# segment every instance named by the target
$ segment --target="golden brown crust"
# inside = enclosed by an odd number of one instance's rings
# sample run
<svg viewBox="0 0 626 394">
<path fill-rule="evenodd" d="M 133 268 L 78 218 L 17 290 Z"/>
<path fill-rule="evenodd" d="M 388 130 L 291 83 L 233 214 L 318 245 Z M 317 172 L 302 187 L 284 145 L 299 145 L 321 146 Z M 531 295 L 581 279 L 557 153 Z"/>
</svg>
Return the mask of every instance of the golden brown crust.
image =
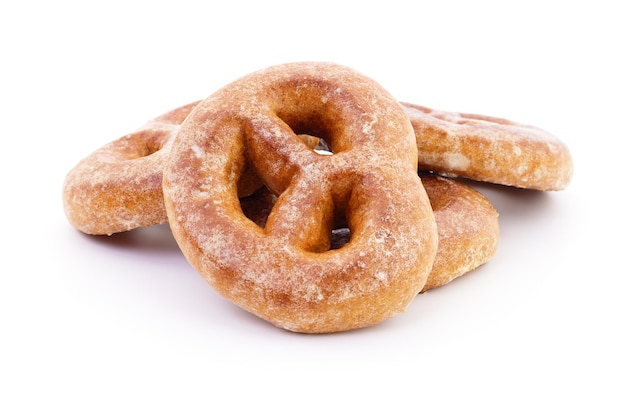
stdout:
<svg viewBox="0 0 626 394">
<path fill-rule="evenodd" d="M 162 195 L 162 170 L 175 134 L 183 121 L 195 106 L 197 101 L 175 109 L 147 123 L 137 131 L 113 141 L 98 149 L 80 161 L 66 176 L 63 187 L 63 201 L 66 215 L 71 224 L 84 233 L 96 235 L 107 235 L 132 229 L 166 222 L 167 218 Z"/>
<path fill-rule="evenodd" d="M 196 101 L 170 111 L 148 122 L 138 130 L 109 143 L 95 151 L 80 161 L 66 176 L 63 187 L 63 201 L 66 215 L 71 224 L 84 233 L 95 235 L 106 235 L 167 222 L 167 216 L 163 200 L 162 185 L 162 172 L 173 140 L 182 123 L 200 101 Z M 247 168 L 238 185 L 240 196 L 250 195 L 262 185 L 253 169 Z M 313 147 L 318 143 L 318 138 L 305 135 L 298 136 L 309 146 Z"/>
<path fill-rule="evenodd" d="M 422 290 L 424 292 L 446 284 L 458 277 L 484 264 L 495 254 L 499 238 L 499 232 L 498 213 L 487 198 L 475 189 L 458 181 L 434 175 L 421 174 L 422 182 L 431 202 L 437 224 L 439 243 L 436 258 L 426 284 Z"/>
<path fill-rule="evenodd" d="M 442 174 L 510 186 L 548 191 L 564 189 L 569 183 L 573 174 L 573 161 L 567 146 L 557 138 L 545 130 L 499 118 L 488 116 L 435 110 L 415 104 L 402 103 L 415 131 L 419 152 L 419 169 L 433 171 Z"/>
<path fill-rule="evenodd" d="M 279 327 L 298 332 L 314 333 L 344 331 L 376 324 L 404 310 L 425 283 L 436 253 L 437 235 L 433 212 L 417 173 L 417 152 L 414 133 L 406 115 L 398 103 L 377 83 L 346 67 L 325 63 L 298 63 L 275 66 L 246 76 L 226 86 L 203 101 L 185 122 L 176 139 L 163 178 L 165 202 L 173 234 L 187 259 L 216 290 L 234 303 Z M 264 182 L 278 197 L 263 229 L 245 216 L 237 198 L 237 181 L 247 163 L 252 163 Z M 352 240 L 341 249 L 329 250 L 332 226 L 337 210 L 344 214 L 352 233 Z M 332 145 L 333 155 L 319 155 L 294 138 L 294 131 L 321 137 Z"/>
</svg>

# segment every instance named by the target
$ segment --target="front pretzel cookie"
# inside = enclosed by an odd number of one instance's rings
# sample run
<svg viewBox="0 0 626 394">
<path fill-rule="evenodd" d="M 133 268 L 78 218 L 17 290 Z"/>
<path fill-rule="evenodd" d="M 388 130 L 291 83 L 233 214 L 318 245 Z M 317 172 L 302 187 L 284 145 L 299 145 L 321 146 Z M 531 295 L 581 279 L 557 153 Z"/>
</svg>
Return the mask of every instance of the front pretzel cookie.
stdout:
<svg viewBox="0 0 626 394">
<path fill-rule="evenodd" d="M 331 63 L 304 62 L 274 66 L 248 75 L 222 88 L 200 103 L 183 124 L 174 143 L 163 176 L 165 204 L 173 234 L 190 264 L 225 298 L 278 327 L 297 332 L 310 333 L 338 332 L 370 326 L 381 322 L 403 311 L 424 286 L 437 251 L 437 230 L 430 203 L 417 173 L 417 149 L 411 124 L 397 101 L 376 82 L 349 68 Z M 237 196 L 237 182 L 248 162 L 254 167 L 266 185 L 278 198 L 263 228 L 245 216 Z M 351 240 L 339 249 L 331 249 L 331 233 L 337 217 L 344 217 L 351 232 Z M 296 132 L 324 138 L 331 147 L 333 155 L 320 155 L 296 138 Z"/>
</svg>

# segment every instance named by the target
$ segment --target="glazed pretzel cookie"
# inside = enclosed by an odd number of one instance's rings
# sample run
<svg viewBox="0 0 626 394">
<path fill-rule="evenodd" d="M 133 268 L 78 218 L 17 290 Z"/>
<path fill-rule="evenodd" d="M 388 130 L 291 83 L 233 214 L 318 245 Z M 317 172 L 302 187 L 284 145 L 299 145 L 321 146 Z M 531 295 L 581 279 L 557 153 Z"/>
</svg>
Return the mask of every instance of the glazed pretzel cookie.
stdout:
<svg viewBox="0 0 626 394">
<path fill-rule="evenodd" d="M 98 149 L 80 161 L 66 176 L 63 187 L 63 201 L 66 215 L 71 224 L 82 232 L 93 235 L 106 235 L 167 222 L 167 216 L 163 200 L 162 185 L 162 174 L 171 144 L 181 124 L 200 101 L 196 101 L 170 111 L 148 122 L 136 131 L 109 143 Z M 262 186 L 253 170 L 249 167 L 242 177 L 238 188 L 241 196 L 249 195 Z M 317 146 L 318 138 L 304 135 L 298 136 L 308 145 L 312 147 Z"/>
<path fill-rule="evenodd" d="M 188 261 L 222 295 L 241 307 L 281 328 L 304 333 L 336 332 L 374 325 L 403 311 L 424 285 L 433 263 L 437 247 L 437 230 L 431 206 L 417 173 L 417 152 L 414 134 L 406 114 L 392 96 L 375 82 L 351 69 L 335 64 L 313 62 L 278 65 L 248 75 L 222 88 L 201 102 L 184 123 L 173 145 L 163 177 L 165 203 L 172 232 Z M 237 198 L 237 183 L 247 163 L 252 164 L 267 186 L 278 198 L 263 229 L 246 217 Z M 344 217 L 351 231 L 351 241 L 340 249 L 331 249 L 332 228 L 337 216 Z M 332 147 L 333 155 L 320 155 L 296 138 L 296 132 L 322 137 Z"/>
<path fill-rule="evenodd" d="M 547 191 L 564 189 L 569 183 L 573 174 L 573 161 L 567 146 L 556 137 L 545 130 L 499 118 L 488 116 L 435 110 L 415 104 L 402 103 L 415 131 L 419 152 L 419 166 L 421 170 L 429 170 L 443 174 L 503 185 Z"/>
</svg>

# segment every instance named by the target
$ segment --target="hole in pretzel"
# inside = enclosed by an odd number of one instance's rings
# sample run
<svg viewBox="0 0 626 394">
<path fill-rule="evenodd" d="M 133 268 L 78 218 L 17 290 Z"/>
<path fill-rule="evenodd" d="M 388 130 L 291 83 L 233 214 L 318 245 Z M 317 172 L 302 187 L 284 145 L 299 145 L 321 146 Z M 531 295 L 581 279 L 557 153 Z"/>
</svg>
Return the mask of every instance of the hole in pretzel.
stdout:
<svg viewBox="0 0 626 394">
<path fill-rule="evenodd" d="M 286 123 L 293 132 L 301 138 L 314 138 L 318 139 L 317 144 L 314 148 L 315 152 L 322 155 L 333 155 L 332 144 L 330 140 L 324 138 L 324 136 L 329 136 L 333 134 L 329 132 L 337 127 L 329 123 L 330 117 L 327 110 L 320 110 L 307 113 L 306 111 L 293 113 L 277 111 L 276 116 Z"/>
<path fill-rule="evenodd" d="M 344 209 L 336 209 L 333 228 L 330 235 L 330 249 L 333 250 L 341 248 L 350 242 L 351 236 L 351 232 L 348 225 L 348 221 Z"/>
<path fill-rule="evenodd" d="M 119 140 L 115 143 L 119 146 L 119 151 L 124 152 L 124 159 L 129 160 L 134 160 L 149 156 L 161 150 L 169 138 L 170 134 L 166 132 L 162 132 L 151 130 L 142 130 Z"/>
<path fill-rule="evenodd" d="M 331 250 L 335 249 L 339 249 L 341 248 L 350 242 L 351 233 L 349 228 L 345 227 L 341 227 L 332 230 L 331 241 Z"/>
<path fill-rule="evenodd" d="M 245 216 L 260 227 L 265 228 L 268 217 L 277 199 L 277 196 L 270 192 L 266 187 L 263 187 L 253 194 L 242 198 L 240 198 L 240 205 Z"/>
</svg>

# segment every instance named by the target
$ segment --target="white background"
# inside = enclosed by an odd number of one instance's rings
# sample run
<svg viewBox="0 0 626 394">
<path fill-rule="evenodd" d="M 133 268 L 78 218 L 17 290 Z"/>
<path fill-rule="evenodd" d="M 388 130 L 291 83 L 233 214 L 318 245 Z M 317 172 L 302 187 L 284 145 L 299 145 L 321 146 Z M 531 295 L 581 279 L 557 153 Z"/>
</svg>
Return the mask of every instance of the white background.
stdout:
<svg viewBox="0 0 626 394">
<path fill-rule="evenodd" d="M 0 5 L 0 109 L 2 116 L 0 314 L 0 392 L 155 392 L 227 392 L 239 389 L 284 392 L 354 392 L 365 389 L 410 392 L 567 392 L 573 390 L 602 393 L 625 392 L 624 255 L 623 149 L 625 99 L 624 14 L 609 1 L 456 2 L 452 1 L 315 2 L 225 1 L 200 8 L 188 2 L 61 2 L 25 1 Z M 575 162 L 575 176 L 567 190 L 547 193 L 480 186 L 500 213 L 501 238 L 496 256 L 486 265 L 444 287 L 417 297 L 405 313 L 372 328 L 331 335 L 300 335 L 280 330 L 245 312 L 216 294 L 183 258 L 166 225 L 110 237 L 88 237 L 74 230 L 65 219 L 61 199 L 62 180 L 78 160 L 110 141 L 135 130 L 146 121 L 170 109 L 201 98 L 242 75 L 273 64 L 302 60 L 323 60 L 346 64 L 377 80 L 399 99 L 440 109 L 492 115 L 538 126 L 556 135 L 569 146 Z"/>
</svg>

